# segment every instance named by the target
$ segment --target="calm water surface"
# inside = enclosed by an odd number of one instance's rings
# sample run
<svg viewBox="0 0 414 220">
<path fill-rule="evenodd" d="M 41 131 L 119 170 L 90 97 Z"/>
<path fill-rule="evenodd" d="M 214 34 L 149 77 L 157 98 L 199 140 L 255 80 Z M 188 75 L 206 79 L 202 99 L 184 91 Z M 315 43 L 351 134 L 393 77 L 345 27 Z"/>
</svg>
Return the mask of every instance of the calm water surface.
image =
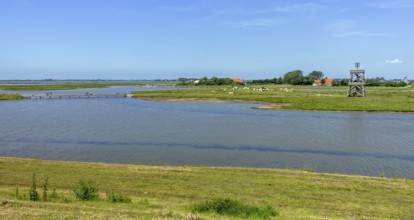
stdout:
<svg viewBox="0 0 414 220">
<path fill-rule="evenodd" d="M 382 113 L 318 112 L 286 111 L 268 111 L 251 109 L 255 104 L 220 103 L 159 102 L 125 98 L 99 98 L 97 99 L 69 99 L 8 101 L 0 102 L 0 155 L 48 159 L 124 163 L 175 165 L 244 166 L 251 167 L 290 168 L 311 167 L 317 171 L 378 176 L 382 172 L 387 176 L 414 177 L 414 114 Z M 83 94 L 87 91 L 95 93 L 122 93 L 131 91 L 160 88 L 113 87 L 106 89 L 92 89 L 65 91 L 53 91 L 54 94 Z M 29 94 L 41 92 L 25 92 Z"/>
</svg>

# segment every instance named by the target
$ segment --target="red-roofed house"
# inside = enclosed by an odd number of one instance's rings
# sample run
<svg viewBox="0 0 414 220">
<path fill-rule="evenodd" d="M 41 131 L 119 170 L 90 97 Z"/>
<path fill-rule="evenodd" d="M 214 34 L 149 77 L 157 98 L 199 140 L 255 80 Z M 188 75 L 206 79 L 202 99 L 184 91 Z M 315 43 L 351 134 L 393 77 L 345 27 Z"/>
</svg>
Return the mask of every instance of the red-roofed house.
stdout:
<svg viewBox="0 0 414 220">
<path fill-rule="evenodd" d="M 245 81 L 238 78 L 232 78 L 234 84 L 235 83 L 244 84 L 245 82 Z"/>
<path fill-rule="evenodd" d="M 333 78 L 326 78 L 325 80 L 324 78 L 325 82 L 323 85 L 326 86 L 332 86 L 333 82 Z M 322 80 L 314 80 L 313 86 L 322 86 Z"/>
</svg>

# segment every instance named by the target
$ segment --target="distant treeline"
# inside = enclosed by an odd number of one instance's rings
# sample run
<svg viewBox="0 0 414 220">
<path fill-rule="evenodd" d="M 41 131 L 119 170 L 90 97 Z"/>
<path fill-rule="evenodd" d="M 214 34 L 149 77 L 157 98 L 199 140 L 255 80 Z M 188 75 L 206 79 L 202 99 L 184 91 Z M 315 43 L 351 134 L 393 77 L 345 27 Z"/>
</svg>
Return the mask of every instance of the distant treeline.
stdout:
<svg viewBox="0 0 414 220">
<path fill-rule="evenodd" d="M 325 80 L 324 75 L 321 71 L 313 71 L 306 76 L 304 76 L 302 70 L 295 70 L 284 74 L 283 78 L 281 77 L 270 79 L 259 79 L 248 81 L 249 84 L 278 84 L 301 85 L 312 85 L 315 80 L 321 80 L 322 84 L 323 84 Z M 403 81 L 387 81 L 383 78 L 378 77 L 376 78 L 369 78 L 365 80 L 367 86 L 376 86 L 397 87 L 402 87 L 407 86 L 407 83 Z M 331 86 L 347 86 L 349 79 L 345 78 L 340 79 L 334 79 Z"/>
<path fill-rule="evenodd" d="M 282 77 L 278 77 L 280 78 L 266 79 L 262 79 L 247 81 L 248 84 L 274 84 L 279 85 L 283 84 L 298 85 L 311 85 L 313 84 L 313 80 L 309 80 L 309 78 L 305 77 L 301 80 L 298 80 L 293 83 L 295 84 L 288 83 L 284 81 Z M 366 86 L 371 86 L 376 87 L 380 86 L 393 87 L 403 87 L 407 86 L 407 83 L 403 81 L 389 81 L 381 80 L 377 78 L 367 78 L 369 79 L 365 79 Z M 348 86 L 348 83 L 349 79 L 344 78 L 342 79 L 334 79 L 332 83 L 332 86 Z"/>
<path fill-rule="evenodd" d="M 221 78 L 215 77 L 207 78 L 209 77 L 204 77 L 200 79 L 179 78 L 178 81 L 179 81 L 178 85 L 205 85 L 209 86 L 216 85 L 242 85 L 245 83 L 243 82 L 235 82 L 233 79 L 229 78 Z"/>
<path fill-rule="evenodd" d="M 289 72 L 285 74 L 281 77 L 269 79 L 260 79 L 250 80 L 245 83 L 250 84 L 273 84 L 304 85 L 312 85 L 315 80 L 320 80 L 323 85 L 326 79 L 323 72 L 314 70 L 304 77 L 302 70 L 295 70 Z M 244 82 L 237 82 L 230 78 L 222 78 L 214 77 L 210 78 L 204 77 L 200 79 L 190 78 L 178 78 L 179 85 L 225 85 L 244 84 Z M 407 86 L 407 83 L 403 81 L 387 81 L 383 78 L 370 78 L 365 80 L 367 86 L 377 86 L 398 87 L 402 87 Z M 341 79 L 334 79 L 331 86 L 347 86 L 349 79 L 345 78 Z"/>
<path fill-rule="evenodd" d="M 257 79 L 249 81 L 247 82 L 250 84 L 284 84 L 283 78 L 281 77 L 277 77 L 279 78 L 267 79 Z"/>
</svg>

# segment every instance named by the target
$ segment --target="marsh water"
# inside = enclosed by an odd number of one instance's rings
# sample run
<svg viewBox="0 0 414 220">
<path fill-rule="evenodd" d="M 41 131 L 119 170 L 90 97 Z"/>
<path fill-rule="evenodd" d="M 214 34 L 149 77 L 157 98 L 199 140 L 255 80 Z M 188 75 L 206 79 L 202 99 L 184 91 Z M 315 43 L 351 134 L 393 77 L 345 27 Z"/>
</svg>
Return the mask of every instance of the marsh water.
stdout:
<svg viewBox="0 0 414 220">
<path fill-rule="evenodd" d="M 258 104 L 232 103 L 205 103 L 148 101 L 130 98 L 97 98 L 95 99 L 72 99 L 5 101 L 0 102 L 0 156 L 9 156 L 61 160 L 145 164 L 170 165 L 240 166 L 245 167 L 288 168 L 310 167 L 320 172 L 326 172 L 376 176 L 381 175 L 414 178 L 414 114 L 350 112 L 271 111 L 252 109 Z M 51 91 L 55 94 L 91 93 L 122 93 L 155 88 L 133 87 L 113 87 L 105 89 L 89 89 L 66 91 Z M 25 92 L 30 94 L 43 92 Z"/>
</svg>

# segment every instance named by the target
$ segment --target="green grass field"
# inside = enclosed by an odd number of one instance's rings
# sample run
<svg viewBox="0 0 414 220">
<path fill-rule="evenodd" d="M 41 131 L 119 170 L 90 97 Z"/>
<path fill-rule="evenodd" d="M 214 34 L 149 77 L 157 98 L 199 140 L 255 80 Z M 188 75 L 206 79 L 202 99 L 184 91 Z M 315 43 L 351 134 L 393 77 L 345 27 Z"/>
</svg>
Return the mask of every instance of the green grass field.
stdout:
<svg viewBox="0 0 414 220">
<path fill-rule="evenodd" d="M 186 89 L 163 91 L 149 91 L 135 92 L 133 97 L 154 100 L 169 100 L 173 99 L 186 100 L 216 100 L 233 101 L 254 102 L 270 104 L 270 109 L 303 110 L 334 111 L 379 111 L 402 112 L 414 112 L 414 89 L 410 86 L 402 88 L 382 87 L 367 87 L 367 96 L 363 98 L 353 98 L 347 97 L 347 87 L 324 87 L 273 85 L 263 85 L 265 86 L 240 87 L 237 89 L 228 86 L 196 87 L 190 87 Z M 268 91 L 258 91 L 261 87 L 270 89 Z"/>
<path fill-rule="evenodd" d="M 340 175 L 316 173 L 296 170 L 240 168 L 130 165 L 52 161 L 0 157 L 0 219 L 237 219 L 236 217 L 224 216 L 212 213 L 193 213 L 190 208 L 193 204 L 219 198 L 230 198 L 252 205 L 269 205 L 278 210 L 279 214 L 275 219 L 414 219 L 414 181 L 405 179 Z M 91 179 L 97 183 L 101 199 L 96 201 L 77 201 L 72 190 L 81 178 Z M 34 172 L 36 175 L 39 194 L 41 194 L 41 185 L 45 177 L 49 177 L 49 191 L 56 187 L 57 197 L 50 200 L 33 202 L 28 200 L 28 194 Z M 104 200 L 107 192 L 116 192 L 132 199 L 132 203 L 110 203 Z M 18 190 L 18 198 L 16 198 L 16 186 Z"/>
</svg>

